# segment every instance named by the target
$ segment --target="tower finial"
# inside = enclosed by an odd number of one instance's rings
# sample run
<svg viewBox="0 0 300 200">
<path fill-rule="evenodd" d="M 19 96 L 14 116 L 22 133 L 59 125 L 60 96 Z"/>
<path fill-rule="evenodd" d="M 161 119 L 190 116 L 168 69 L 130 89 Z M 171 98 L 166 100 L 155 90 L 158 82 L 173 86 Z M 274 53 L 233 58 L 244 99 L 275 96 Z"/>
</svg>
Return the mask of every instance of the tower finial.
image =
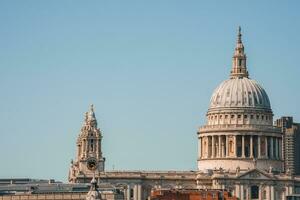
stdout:
<svg viewBox="0 0 300 200">
<path fill-rule="evenodd" d="M 92 103 L 90 106 L 90 111 L 94 112 L 94 105 Z"/>
<path fill-rule="evenodd" d="M 94 110 L 94 105 L 92 104 L 91 103 L 89 111 L 87 113 L 87 121 L 86 119 L 87 123 L 91 123 L 93 125 L 97 125 L 97 123 Z"/>
<path fill-rule="evenodd" d="M 238 41 L 236 42 L 241 43 L 242 43 L 242 37 L 241 30 L 241 26 L 239 26 L 238 29 Z"/>
</svg>

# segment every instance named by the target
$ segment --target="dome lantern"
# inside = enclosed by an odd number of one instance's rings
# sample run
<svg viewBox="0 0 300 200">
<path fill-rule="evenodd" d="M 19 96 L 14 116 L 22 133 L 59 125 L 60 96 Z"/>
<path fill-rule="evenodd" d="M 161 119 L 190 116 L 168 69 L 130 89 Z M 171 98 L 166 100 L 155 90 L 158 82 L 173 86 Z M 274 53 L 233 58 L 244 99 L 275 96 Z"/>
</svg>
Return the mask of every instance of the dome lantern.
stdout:
<svg viewBox="0 0 300 200">
<path fill-rule="evenodd" d="M 232 67 L 231 74 L 231 78 L 238 78 L 247 77 L 248 79 L 248 73 L 246 63 L 246 55 L 244 51 L 244 46 L 242 42 L 242 40 L 241 27 L 239 26 L 238 30 L 238 34 L 237 43 L 235 49 L 235 51 L 233 57 Z"/>
</svg>

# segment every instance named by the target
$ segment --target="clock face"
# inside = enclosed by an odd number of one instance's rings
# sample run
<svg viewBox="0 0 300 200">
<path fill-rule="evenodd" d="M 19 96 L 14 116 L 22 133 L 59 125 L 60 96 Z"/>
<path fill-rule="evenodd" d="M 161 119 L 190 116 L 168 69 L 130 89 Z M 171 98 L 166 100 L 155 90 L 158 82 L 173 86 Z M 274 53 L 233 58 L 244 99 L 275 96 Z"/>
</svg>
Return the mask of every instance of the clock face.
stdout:
<svg viewBox="0 0 300 200">
<path fill-rule="evenodd" d="M 87 162 L 87 166 L 89 170 L 95 170 L 97 167 L 97 160 L 94 158 L 89 158 Z"/>
</svg>

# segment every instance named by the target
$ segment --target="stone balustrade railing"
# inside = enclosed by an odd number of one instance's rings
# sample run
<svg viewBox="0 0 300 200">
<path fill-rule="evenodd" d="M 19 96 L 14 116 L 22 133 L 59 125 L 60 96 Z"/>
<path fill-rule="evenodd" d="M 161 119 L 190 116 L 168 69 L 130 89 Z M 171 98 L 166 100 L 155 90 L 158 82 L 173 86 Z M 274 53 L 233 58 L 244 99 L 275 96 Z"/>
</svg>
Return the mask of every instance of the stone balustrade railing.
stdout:
<svg viewBox="0 0 300 200">
<path fill-rule="evenodd" d="M 202 126 L 199 128 L 199 132 L 212 132 L 221 130 L 224 131 L 231 131 L 235 130 L 248 131 L 260 131 L 276 133 L 280 133 L 282 131 L 278 128 L 273 126 L 265 125 L 259 125 L 241 124 L 221 124 L 217 125 L 206 125 Z"/>
</svg>

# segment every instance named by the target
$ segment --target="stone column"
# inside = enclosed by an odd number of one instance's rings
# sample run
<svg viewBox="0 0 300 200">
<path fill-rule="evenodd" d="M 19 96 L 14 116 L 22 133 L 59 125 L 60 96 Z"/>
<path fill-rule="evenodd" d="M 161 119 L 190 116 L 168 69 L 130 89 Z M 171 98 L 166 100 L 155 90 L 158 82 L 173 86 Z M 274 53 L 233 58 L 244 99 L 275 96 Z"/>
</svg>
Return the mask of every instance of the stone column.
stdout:
<svg viewBox="0 0 300 200">
<path fill-rule="evenodd" d="M 291 184 L 291 186 L 289 186 L 289 194 L 293 194 L 294 192 L 294 188 Z"/>
<path fill-rule="evenodd" d="M 203 137 L 202 138 L 202 146 L 203 144 L 202 151 L 203 149 L 202 153 L 202 157 L 204 158 L 207 158 L 208 156 L 207 145 L 208 147 L 208 141 L 207 136 Z M 205 143 L 206 141 L 206 146 L 204 145 Z"/>
<path fill-rule="evenodd" d="M 265 137 L 265 158 L 268 158 L 269 157 L 268 152 L 268 137 Z"/>
<path fill-rule="evenodd" d="M 242 135 L 242 157 L 245 158 L 245 137 L 246 136 Z"/>
<path fill-rule="evenodd" d="M 214 158 L 215 156 L 215 139 L 213 135 L 212 138 L 212 156 L 210 157 Z"/>
<path fill-rule="evenodd" d="M 199 137 L 198 142 L 198 158 L 201 159 L 202 157 L 202 139 L 203 138 Z"/>
<path fill-rule="evenodd" d="M 266 199 L 269 200 L 271 199 L 271 193 L 270 195 L 271 192 L 270 187 L 272 186 L 266 186 Z"/>
<path fill-rule="evenodd" d="M 236 135 L 232 136 L 234 137 L 234 157 L 237 157 L 237 136 Z"/>
<path fill-rule="evenodd" d="M 219 148 L 218 153 L 218 157 L 222 157 L 222 153 L 221 149 L 222 151 L 221 146 L 221 136 L 218 136 L 218 146 L 219 146 L 218 150 Z"/>
<path fill-rule="evenodd" d="M 136 185 L 134 185 L 133 192 L 133 200 L 138 200 L 138 186 Z"/>
<path fill-rule="evenodd" d="M 235 185 L 235 193 L 236 197 L 240 199 L 240 185 Z"/>
<path fill-rule="evenodd" d="M 263 196 L 262 198 L 263 192 L 263 188 L 261 184 L 259 187 L 259 200 L 263 200 Z"/>
<path fill-rule="evenodd" d="M 240 185 L 241 194 L 240 199 L 242 200 L 246 199 L 243 197 L 245 197 L 244 190 L 244 185 Z"/>
<path fill-rule="evenodd" d="M 289 187 L 287 185 L 285 188 L 285 196 L 288 196 L 289 194 Z"/>
<path fill-rule="evenodd" d="M 208 158 L 211 158 L 212 154 L 212 150 L 211 141 L 211 136 L 208 136 L 208 146 L 207 144 L 208 152 Z"/>
<path fill-rule="evenodd" d="M 226 137 L 226 142 L 225 146 L 226 152 L 226 157 L 228 157 L 229 151 L 229 145 L 228 144 L 229 140 L 228 139 L 228 135 L 224 136 Z"/>
<path fill-rule="evenodd" d="M 253 137 L 251 134 L 250 139 L 250 158 L 253 158 Z"/>
<path fill-rule="evenodd" d="M 206 149 L 207 155 L 206 153 L 206 158 L 209 158 L 210 154 L 209 144 L 210 140 L 209 138 L 211 137 L 207 136 L 206 135 L 207 142 Z"/>
<path fill-rule="evenodd" d="M 222 152 L 222 157 L 225 157 L 225 143 L 223 137 L 222 139 L 222 145 L 221 143 L 222 148 L 221 146 L 222 149 L 221 154 Z"/>
<path fill-rule="evenodd" d="M 85 138 L 82 142 L 82 153 L 85 158 L 86 156 L 86 142 Z"/>
<path fill-rule="evenodd" d="M 96 157 L 99 158 L 99 140 L 97 139 L 95 139 L 95 145 L 94 150 L 96 153 Z"/>
<path fill-rule="evenodd" d="M 269 154 L 270 159 L 274 159 L 274 155 L 273 144 L 273 137 L 270 137 L 270 156 Z"/>
<path fill-rule="evenodd" d="M 258 136 L 258 141 L 257 139 L 258 147 L 258 154 L 257 154 L 259 159 L 260 157 L 261 159 L 261 136 Z"/>
<path fill-rule="evenodd" d="M 271 195 L 270 193 L 271 197 L 270 200 L 275 200 L 275 195 L 274 186 L 269 186 L 272 188 L 270 190 L 271 192 L 270 191 Z"/>
<path fill-rule="evenodd" d="M 127 200 L 130 200 L 131 194 L 131 189 L 130 185 L 127 185 L 127 189 L 126 196 Z"/>
<path fill-rule="evenodd" d="M 138 192 L 137 196 L 137 200 L 142 200 L 142 187 L 139 183 L 137 187 L 138 187 L 137 190 L 137 194 Z"/>
</svg>

